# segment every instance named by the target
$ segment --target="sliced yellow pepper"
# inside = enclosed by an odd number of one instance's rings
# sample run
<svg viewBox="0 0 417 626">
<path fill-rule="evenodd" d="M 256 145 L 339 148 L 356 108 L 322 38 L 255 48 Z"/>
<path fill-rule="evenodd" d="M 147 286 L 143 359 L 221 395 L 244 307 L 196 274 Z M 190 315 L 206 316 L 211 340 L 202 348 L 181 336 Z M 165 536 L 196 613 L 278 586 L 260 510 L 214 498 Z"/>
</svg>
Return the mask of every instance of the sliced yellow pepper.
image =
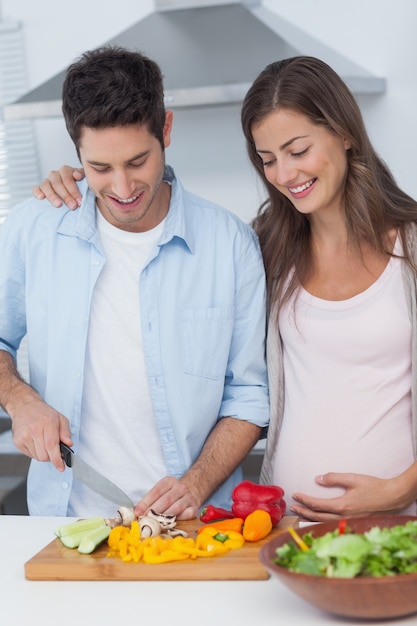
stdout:
<svg viewBox="0 0 417 626">
<path fill-rule="evenodd" d="M 108 544 L 111 549 L 118 549 L 119 543 L 123 537 L 125 537 L 129 533 L 129 529 L 124 526 L 117 526 L 112 528 L 109 535 L 108 540 Z"/>
<path fill-rule="evenodd" d="M 295 530 L 295 529 L 291 527 L 290 526 L 288 530 L 294 540 L 303 551 L 307 551 L 310 549 L 304 541 Z"/>
<path fill-rule="evenodd" d="M 125 562 L 164 563 L 202 557 L 211 557 L 224 554 L 230 550 L 240 548 L 245 542 L 242 534 L 234 531 L 223 532 L 213 527 L 202 530 L 195 538 L 179 536 L 175 537 L 165 537 L 159 536 L 141 539 L 139 525 L 133 521 L 131 528 L 117 526 L 111 530 L 108 540 L 109 551 L 107 556 L 120 558 Z"/>
<path fill-rule="evenodd" d="M 189 558 L 189 555 L 186 553 L 182 553 L 175 549 L 171 548 L 167 548 L 166 550 L 158 551 L 150 546 L 145 546 L 143 552 L 143 561 L 146 563 L 166 563 L 168 562 L 185 560 Z"/>
<path fill-rule="evenodd" d="M 176 537 L 173 541 L 172 545 L 174 549 L 184 554 L 188 554 L 190 559 L 195 559 L 199 557 L 206 557 L 215 556 L 214 551 L 207 550 L 205 547 L 200 547 L 198 541 L 192 538 Z M 223 550 L 222 548 L 222 553 L 224 553 Z"/>
</svg>

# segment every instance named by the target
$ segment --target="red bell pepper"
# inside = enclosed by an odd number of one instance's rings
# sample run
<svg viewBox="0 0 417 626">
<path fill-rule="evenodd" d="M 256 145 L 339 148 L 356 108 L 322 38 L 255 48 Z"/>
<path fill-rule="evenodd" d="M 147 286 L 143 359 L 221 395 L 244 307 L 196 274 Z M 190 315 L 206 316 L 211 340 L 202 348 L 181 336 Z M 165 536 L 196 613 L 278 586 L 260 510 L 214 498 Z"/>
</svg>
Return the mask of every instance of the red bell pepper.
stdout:
<svg viewBox="0 0 417 626">
<path fill-rule="evenodd" d="M 284 497 L 284 491 L 280 486 L 272 485 L 263 485 L 244 480 L 235 487 L 232 493 L 232 499 L 235 500 L 251 501 L 256 500 L 257 502 L 270 503 L 277 503 Z"/>
<path fill-rule="evenodd" d="M 227 519 L 231 519 L 236 517 L 232 511 L 220 507 L 216 507 L 212 505 L 207 505 L 201 510 L 199 518 L 201 522 L 208 523 L 220 520 Z"/>
<path fill-rule="evenodd" d="M 232 493 L 232 512 L 236 517 L 240 517 L 244 519 L 255 510 L 260 509 L 267 511 L 271 516 L 273 526 L 277 525 L 285 514 L 286 505 L 283 499 L 284 491 L 281 487 L 274 485 L 261 485 L 245 480 L 238 484 L 234 489 Z"/>
<path fill-rule="evenodd" d="M 260 509 L 264 510 L 270 514 L 273 526 L 275 526 L 279 523 L 283 516 L 282 509 L 278 503 L 270 503 L 254 502 L 235 501 L 232 506 L 232 510 L 236 517 L 239 517 L 245 519 L 250 514 L 256 510 Z"/>
</svg>

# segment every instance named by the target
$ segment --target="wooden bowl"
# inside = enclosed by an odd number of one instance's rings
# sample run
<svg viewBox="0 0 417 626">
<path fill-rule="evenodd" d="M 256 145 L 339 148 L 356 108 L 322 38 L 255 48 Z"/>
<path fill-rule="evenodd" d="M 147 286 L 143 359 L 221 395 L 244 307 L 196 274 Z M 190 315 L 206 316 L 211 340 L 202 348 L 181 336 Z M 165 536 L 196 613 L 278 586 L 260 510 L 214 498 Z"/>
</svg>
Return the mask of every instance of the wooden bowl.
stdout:
<svg viewBox="0 0 417 626">
<path fill-rule="evenodd" d="M 331 578 L 295 573 L 274 563 L 277 548 L 292 540 L 290 533 L 286 532 L 267 542 L 260 550 L 260 560 L 270 574 L 304 600 L 323 610 L 336 615 L 352 618 L 377 619 L 403 617 L 417 612 L 417 574 L 406 574 L 394 576 L 352 578 Z M 363 533 L 376 526 L 381 528 L 401 525 L 410 520 L 416 520 L 417 516 L 386 515 L 347 519 L 348 525 L 356 533 Z M 313 537 L 318 537 L 338 527 L 338 521 L 305 526 L 297 531 L 302 535 L 310 531 Z"/>
</svg>

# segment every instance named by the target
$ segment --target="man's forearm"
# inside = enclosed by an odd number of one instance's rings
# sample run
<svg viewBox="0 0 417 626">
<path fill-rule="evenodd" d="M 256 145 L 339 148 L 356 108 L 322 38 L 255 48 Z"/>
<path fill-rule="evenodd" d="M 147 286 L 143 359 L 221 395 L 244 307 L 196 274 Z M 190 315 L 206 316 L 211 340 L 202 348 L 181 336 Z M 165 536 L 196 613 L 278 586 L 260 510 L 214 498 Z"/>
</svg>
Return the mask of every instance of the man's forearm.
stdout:
<svg viewBox="0 0 417 626">
<path fill-rule="evenodd" d="M 25 396 L 29 397 L 37 394 L 22 378 L 18 371 L 14 360 L 11 354 L 4 350 L 0 350 L 0 405 L 12 418 L 14 406 L 18 400 L 20 402 L 25 402 Z"/>
<path fill-rule="evenodd" d="M 241 463 L 258 440 L 263 429 L 253 424 L 242 420 L 226 417 L 220 420 L 209 436 L 198 459 L 181 480 L 185 482 L 198 501 L 202 503 L 224 482 Z"/>
</svg>

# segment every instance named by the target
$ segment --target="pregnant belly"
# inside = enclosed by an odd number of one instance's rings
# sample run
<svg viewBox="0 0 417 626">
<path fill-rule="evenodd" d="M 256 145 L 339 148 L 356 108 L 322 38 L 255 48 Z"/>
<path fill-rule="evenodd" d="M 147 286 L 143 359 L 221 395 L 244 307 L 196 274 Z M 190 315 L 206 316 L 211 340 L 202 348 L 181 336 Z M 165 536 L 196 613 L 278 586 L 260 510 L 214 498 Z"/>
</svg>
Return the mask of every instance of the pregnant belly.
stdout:
<svg viewBox="0 0 417 626">
<path fill-rule="evenodd" d="M 327 432 L 325 436 L 314 432 L 308 433 L 301 438 L 283 427 L 275 456 L 273 471 L 273 482 L 283 487 L 288 509 L 294 504 L 293 493 L 303 494 L 318 498 L 334 498 L 345 494 L 343 486 L 325 487 L 317 484 L 316 477 L 329 472 L 362 474 L 384 478 L 391 478 L 402 473 L 414 462 L 411 433 L 406 436 L 386 437 L 382 439 L 373 432 L 358 440 L 351 439 L 348 432 L 336 434 Z M 414 505 L 406 511 L 411 514 L 417 513 Z"/>
</svg>

